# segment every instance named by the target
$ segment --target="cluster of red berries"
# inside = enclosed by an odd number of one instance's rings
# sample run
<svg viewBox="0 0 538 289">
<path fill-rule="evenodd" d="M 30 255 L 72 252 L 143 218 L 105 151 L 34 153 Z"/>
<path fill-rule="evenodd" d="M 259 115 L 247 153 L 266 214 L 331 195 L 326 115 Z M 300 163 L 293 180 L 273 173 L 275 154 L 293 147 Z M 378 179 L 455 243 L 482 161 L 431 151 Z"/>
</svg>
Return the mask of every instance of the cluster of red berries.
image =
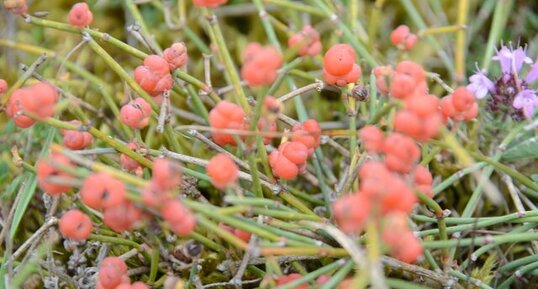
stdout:
<svg viewBox="0 0 538 289">
<path fill-rule="evenodd" d="M 227 154 L 222 153 L 215 156 L 210 160 L 206 166 L 206 171 L 211 180 L 211 183 L 217 188 L 223 190 L 230 187 L 234 185 L 237 180 L 238 176 L 239 169 L 233 161 Z"/>
<path fill-rule="evenodd" d="M 107 257 L 100 263 L 98 274 L 97 289 L 149 289 L 149 286 L 142 282 L 136 282 L 132 283 L 128 275 L 128 269 L 127 265 L 121 258 L 117 257 Z"/>
<path fill-rule="evenodd" d="M 432 176 L 426 168 L 417 164 L 420 157 L 420 151 L 413 138 L 397 133 L 393 133 L 385 137 L 382 131 L 373 126 L 367 126 L 361 130 L 360 137 L 366 151 L 371 154 L 384 154 L 384 161 L 373 160 L 362 165 L 359 171 L 360 186 L 359 191 L 341 198 L 334 203 L 333 207 L 335 220 L 341 229 L 347 233 L 360 233 L 368 221 L 380 216 L 384 219 L 394 215 L 403 216 L 403 223 L 418 201 L 414 191 L 416 189 L 431 197 L 433 195 L 432 188 Z M 386 242 L 391 250 L 391 255 L 405 262 L 415 262 L 422 253 L 422 248 L 419 241 L 415 237 L 408 229 L 405 246 L 414 246 L 410 252 L 401 252 L 399 244 Z M 387 230 L 391 231 L 391 227 L 385 226 L 383 232 Z"/>
<path fill-rule="evenodd" d="M 242 54 L 243 66 L 241 70 L 241 75 L 248 85 L 252 87 L 272 84 L 277 78 L 278 69 L 282 66 L 283 58 L 276 48 L 268 46 L 264 47 L 258 43 L 249 43 Z"/>
<path fill-rule="evenodd" d="M 14 14 L 18 16 L 27 13 L 28 9 L 28 7 L 25 0 L 5 0 L 4 3 L 4 8 Z"/>
<path fill-rule="evenodd" d="M 306 163 L 308 156 L 312 155 L 315 149 L 319 146 L 320 142 L 321 130 L 317 121 L 310 119 L 299 125 L 294 126 L 292 130 L 294 134 L 289 142 L 280 143 L 278 150 L 271 153 L 269 157 L 269 163 L 275 176 L 284 179 L 294 179 L 300 173 L 304 172 L 306 168 Z"/>
<path fill-rule="evenodd" d="M 426 74 L 421 66 L 411 61 L 404 61 L 397 64 L 395 71 L 389 66 L 381 66 L 374 69 L 374 74 L 376 77 L 376 84 L 381 93 L 386 94 L 390 93 L 393 97 L 404 100 L 404 109 L 398 111 L 394 119 L 394 124 L 395 130 L 420 141 L 425 141 L 434 137 L 437 135 L 442 124 L 442 117 L 439 107 L 439 99 L 436 95 L 427 94 L 428 88 L 426 81 Z M 390 80 L 390 86 L 386 84 Z"/>
<path fill-rule="evenodd" d="M 93 15 L 87 3 L 83 2 L 81 2 L 73 5 L 68 15 L 68 23 L 80 29 L 90 25 L 92 23 L 93 19 Z"/>
<path fill-rule="evenodd" d="M 322 46 L 320 38 L 319 32 L 313 28 L 309 25 L 305 25 L 301 31 L 291 36 L 288 40 L 288 44 L 290 48 L 298 49 L 298 54 L 302 56 L 316 56 L 321 52 Z"/>
<path fill-rule="evenodd" d="M 9 117 L 12 117 L 18 127 L 25 128 L 32 126 L 35 122 L 35 120 L 28 116 L 24 115 L 24 113 L 30 113 L 37 118 L 41 118 L 41 119 L 53 116 L 55 107 L 58 97 L 58 91 L 52 86 L 43 82 L 39 82 L 28 87 L 18 89 L 10 96 L 6 111 Z"/>
<path fill-rule="evenodd" d="M 221 101 L 209 112 L 209 123 L 212 129 L 248 130 L 248 125 L 245 119 L 246 114 L 241 107 L 228 101 Z M 271 132 L 275 132 L 277 129 L 276 122 L 273 118 L 269 117 L 261 117 L 258 122 L 257 127 L 261 132 L 269 133 L 263 140 L 264 144 L 268 144 L 271 140 Z M 214 142 L 222 146 L 227 145 L 237 145 L 236 141 L 232 133 L 213 131 L 212 134 Z M 271 97 L 266 97 L 264 104 L 274 104 L 278 101 Z M 246 139 L 243 135 L 238 137 L 242 140 Z"/>
<path fill-rule="evenodd" d="M 341 86 L 343 86 L 347 84 L 356 82 L 361 76 L 362 72 L 360 66 L 356 64 L 356 56 L 352 47 L 347 44 L 335 44 L 325 54 L 323 62 L 323 76 L 326 83 Z"/>
<path fill-rule="evenodd" d="M 479 107 L 472 92 L 465 87 L 459 87 L 450 95 L 444 97 L 441 101 L 441 109 L 443 116 L 446 120 L 450 118 L 456 121 L 468 121 L 474 119 L 478 114 Z"/>
<path fill-rule="evenodd" d="M 152 179 L 149 185 L 143 190 L 142 199 L 146 206 L 159 209 L 162 217 L 173 232 L 180 236 L 185 236 L 191 233 L 194 229 L 197 221 L 191 211 L 182 204 L 180 200 L 174 198 L 172 192 L 180 185 L 182 180 L 181 165 L 178 163 L 165 158 L 159 158 L 154 161 L 153 166 L 153 172 Z"/>
<path fill-rule="evenodd" d="M 411 33 L 409 27 L 405 25 L 401 25 L 392 31 L 390 38 L 392 43 L 400 49 L 407 50 L 411 50 L 415 45 L 417 41 L 417 35 Z"/>
<path fill-rule="evenodd" d="M 93 143 L 93 136 L 89 132 L 80 130 L 71 130 L 61 129 L 60 131 L 63 136 L 63 145 L 68 148 L 72 150 L 80 150 L 85 148 L 89 146 Z M 77 120 L 73 120 L 68 123 L 78 126 L 81 126 L 81 122 Z"/>
<path fill-rule="evenodd" d="M 215 8 L 224 4 L 227 3 L 228 0 L 193 0 L 193 4 L 198 7 L 204 7 L 211 8 Z"/>
<path fill-rule="evenodd" d="M 156 97 L 156 101 L 160 102 L 158 97 L 162 95 L 166 91 L 170 90 L 173 85 L 173 80 L 170 71 L 169 63 L 162 57 L 157 55 L 149 55 L 144 60 L 143 65 L 138 66 L 135 70 L 134 75 L 135 81 L 139 84 L 141 88 L 154 97 Z"/>
<path fill-rule="evenodd" d="M 120 121 L 126 125 L 134 129 L 142 129 L 148 125 L 151 117 L 152 109 L 150 105 L 147 101 L 139 97 L 122 106 L 120 113 Z"/>
</svg>

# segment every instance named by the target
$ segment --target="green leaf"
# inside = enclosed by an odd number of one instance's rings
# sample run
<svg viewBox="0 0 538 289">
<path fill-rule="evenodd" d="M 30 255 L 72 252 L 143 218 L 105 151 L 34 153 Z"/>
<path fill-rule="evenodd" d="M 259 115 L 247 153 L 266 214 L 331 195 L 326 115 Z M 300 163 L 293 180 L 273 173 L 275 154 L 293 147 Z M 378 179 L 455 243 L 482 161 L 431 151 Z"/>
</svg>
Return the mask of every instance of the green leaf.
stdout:
<svg viewBox="0 0 538 289">
<path fill-rule="evenodd" d="M 538 158 L 538 137 L 532 137 L 517 144 L 512 146 L 507 150 L 503 154 L 502 158 L 506 160 L 514 160 L 526 158 Z"/>
</svg>

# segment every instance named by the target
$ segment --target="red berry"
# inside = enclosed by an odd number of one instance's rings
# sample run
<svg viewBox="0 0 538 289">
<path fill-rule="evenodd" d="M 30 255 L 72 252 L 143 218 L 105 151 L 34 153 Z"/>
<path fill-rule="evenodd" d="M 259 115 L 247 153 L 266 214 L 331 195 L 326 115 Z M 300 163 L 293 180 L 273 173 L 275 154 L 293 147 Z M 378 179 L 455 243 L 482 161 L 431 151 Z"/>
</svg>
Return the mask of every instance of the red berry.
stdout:
<svg viewBox="0 0 538 289">
<path fill-rule="evenodd" d="M 390 247 L 390 254 L 398 260 L 408 263 L 414 263 L 422 254 L 422 246 L 420 242 L 409 229 L 407 225 L 407 217 L 405 214 L 397 213 L 386 215 L 382 233 L 382 239 Z"/>
<path fill-rule="evenodd" d="M 415 169 L 414 176 L 414 182 L 418 185 L 431 185 L 433 181 L 432 175 L 428 169 L 421 165 L 417 165 Z"/>
<path fill-rule="evenodd" d="M 397 73 L 393 76 L 390 88 L 390 92 L 391 96 L 396 97 L 394 98 L 404 99 L 412 95 L 416 87 L 416 83 L 412 76 L 405 74 Z"/>
<path fill-rule="evenodd" d="M 163 55 L 164 59 L 168 62 L 169 66 L 170 69 L 173 70 L 181 67 L 187 64 L 188 60 L 187 49 L 186 45 L 182 42 L 178 42 L 180 43 L 175 43 L 170 47 L 164 50 Z"/>
<path fill-rule="evenodd" d="M 66 178 L 72 178 L 73 176 L 56 168 L 56 165 L 61 165 L 69 167 L 73 167 L 72 162 L 65 156 L 57 153 L 53 153 L 47 158 L 41 159 L 37 162 L 36 166 L 38 185 L 43 191 L 51 196 L 57 196 L 70 190 L 71 186 L 67 185 L 57 184 L 50 181 L 48 177 L 54 176 Z"/>
<path fill-rule="evenodd" d="M 470 110 L 470 109 L 475 102 L 475 99 L 473 94 L 465 87 L 458 87 L 452 94 L 452 102 L 455 109 L 456 110 L 461 112 L 462 111 L 466 111 Z"/>
<path fill-rule="evenodd" d="M 259 131 L 264 133 L 263 142 L 265 145 L 269 144 L 274 136 L 273 132 L 277 132 L 277 125 L 275 121 L 272 121 L 262 117 L 262 118 L 259 119 L 257 127 Z"/>
<path fill-rule="evenodd" d="M 437 113 L 439 109 L 440 101 L 438 97 L 434 95 L 425 95 L 421 96 L 416 94 L 412 96 L 405 99 L 405 108 L 413 112 L 419 116 L 424 117 Z"/>
<path fill-rule="evenodd" d="M 244 55 L 244 63 L 241 72 L 242 78 L 247 82 L 249 86 L 254 86 L 268 85 L 275 81 L 278 70 L 282 64 L 283 60 L 279 52 L 273 47 L 262 47 L 255 44 L 250 44 L 245 50 Z"/>
<path fill-rule="evenodd" d="M 91 233 L 93 226 L 91 219 L 85 214 L 79 210 L 75 209 L 69 211 L 62 216 L 59 221 L 59 229 L 62 235 L 67 238 L 76 241 L 82 241 L 87 239 Z"/>
<path fill-rule="evenodd" d="M 0 79 L 0 94 L 1 94 L 5 93 L 8 89 L 8 85 L 6 81 L 4 79 Z"/>
<path fill-rule="evenodd" d="M 387 189 L 385 195 L 381 197 L 380 202 L 380 209 L 382 214 L 385 214 L 393 212 L 397 212 L 410 213 L 418 201 L 414 192 L 401 178 L 397 176 L 392 176 L 386 183 Z"/>
<path fill-rule="evenodd" d="M 318 285 L 322 285 L 328 282 L 331 278 L 331 276 L 325 274 L 320 276 L 316 279 L 316 284 Z"/>
<path fill-rule="evenodd" d="M 144 283 L 142 282 L 136 282 L 132 284 L 131 285 L 130 289 L 150 289 L 150 287 Z M 118 289 L 117 287 L 116 289 Z"/>
<path fill-rule="evenodd" d="M 308 148 L 303 144 L 299 142 L 292 141 L 290 142 L 282 143 L 278 149 L 281 154 L 286 158 L 293 163 L 297 165 L 301 165 L 305 163 L 308 157 Z"/>
<path fill-rule="evenodd" d="M 422 121 L 417 115 L 412 112 L 408 110 L 401 110 L 396 113 L 394 120 L 394 127 L 395 131 L 402 133 L 411 137 L 416 138 L 421 134 L 422 130 Z"/>
<path fill-rule="evenodd" d="M 178 200 L 173 200 L 168 202 L 163 206 L 161 210 L 161 214 L 163 218 L 170 226 L 172 230 L 175 233 L 180 236 L 186 236 L 190 234 L 194 229 L 196 224 L 196 220 L 194 216 L 191 211 L 187 208 Z"/>
<path fill-rule="evenodd" d="M 397 65 L 395 69 L 396 73 L 399 73 L 408 75 L 412 77 L 417 84 L 420 83 L 424 82 L 426 79 L 426 74 L 423 68 L 418 64 L 414 62 L 410 61 L 402 61 Z"/>
<path fill-rule="evenodd" d="M 63 129 L 60 131 L 63 136 L 63 145 L 68 148 L 72 150 L 78 150 L 83 149 L 87 147 L 93 143 L 93 137 L 90 133 L 86 131 L 74 130 L 67 130 Z M 77 120 L 73 120 L 69 122 L 70 124 L 80 126 L 81 122 Z"/>
<path fill-rule="evenodd" d="M 209 116 L 209 122 L 210 126 L 214 129 L 238 129 L 240 130 L 246 128 L 245 117 L 245 113 L 241 107 L 237 105 L 227 101 L 221 101 L 210 111 Z M 222 145 L 231 144 L 229 145 L 234 145 L 237 143 L 230 133 L 212 132 L 213 139 L 217 144 Z"/>
<path fill-rule="evenodd" d="M 130 127 L 134 129 L 141 129 L 147 126 L 149 123 L 152 111 L 151 105 L 144 100 L 144 99 L 139 97 L 131 101 L 123 106 L 120 111 L 120 118 L 121 122 Z"/>
<path fill-rule="evenodd" d="M 237 166 L 229 156 L 223 153 L 222 153 L 215 156 L 210 160 L 206 166 L 207 175 L 209 176 L 213 185 L 217 188 L 223 190 L 232 186 L 237 181 L 239 170 Z"/>
<path fill-rule="evenodd" d="M 68 22 L 72 25 L 76 27 L 81 29 L 91 24 L 93 20 L 93 15 L 89 7 L 86 3 L 82 2 L 78 3 L 76 3 L 71 9 L 68 16 Z"/>
<path fill-rule="evenodd" d="M 37 118 L 46 118 L 52 116 L 54 113 L 54 108 L 58 95 L 56 89 L 50 85 L 41 82 L 32 85 L 26 88 L 21 88 L 17 90 L 10 96 L 6 111 L 9 117 L 13 118 L 17 126 L 24 128 L 31 126 L 36 122 L 28 116 L 22 115 L 26 112 L 34 114 Z"/>
<path fill-rule="evenodd" d="M 401 173 L 407 173 L 411 171 L 415 164 L 418 160 L 420 156 L 420 151 L 413 139 L 397 133 L 393 133 L 386 138 L 383 146 L 383 150 L 385 154 L 385 164 L 389 170 Z"/>
<path fill-rule="evenodd" d="M 286 284 L 294 281 L 303 277 L 301 275 L 297 273 L 293 273 L 291 274 L 290 274 L 282 276 L 276 280 L 276 285 L 278 286 Z M 305 289 L 309 288 L 308 284 L 304 283 L 293 288 L 296 289 Z"/>
<path fill-rule="evenodd" d="M 159 158 L 154 160 L 153 165 L 153 170 L 152 183 L 155 189 L 164 192 L 172 190 L 178 186 L 179 186 L 182 180 L 182 168 L 180 163 L 175 161 L 170 160 L 165 158 Z"/>
<path fill-rule="evenodd" d="M 415 45 L 418 39 L 417 35 L 413 34 L 410 34 L 406 39 L 404 43 L 404 48 L 407 50 L 411 50 Z"/>
<path fill-rule="evenodd" d="M 320 145 L 321 129 L 317 121 L 312 119 L 309 119 L 305 121 L 300 125 L 295 125 L 292 130 L 293 134 L 292 141 L 302 143 L 308 148 L 310 156 L 319 145 Z"/>
<path fill-rule="evenodd" d="M 392 32 L 390 37 L 391 41 L 394 45 L 399 45 L 403 43 L 410 34 L 410 30 L 408 26 L 406 25 L 401 25 L 392 31 Z"/>
<path fill-rule="evenodd" d="M 94 173 L 86 178 L 80 191 L 80 195 L 83 203 L 92 208 L 97 209 L 103 209 L 112 208 L 121 205 L 125 200 L 126 192 L 124 184 L 120 181 L 105 173 Z"/>
<path fill-rule="evenodd" d="M 370 153 L 378 153 L 382 150 L 383 146 L 384 138 L 383 132 L 376 127 L 370 125 L 361 129 L 359 135 L 362 142 L 366 151 Z"/>
<path fill-rule="evenodd" d="M 120 156 L 120 164 L 123 169 L 128 172 L 134 172 L 141 168 L 143 166 L 136 161 L 126 155 L 122 153 Z M 136 151 L 140 149 L 140 144 L 139 144 L 135 142 L 131 142 L 127 144 L 127 147 L 132 150 Z"/>
<path fill-rule="evenodd" d="M 334 218 L 340 229 L 344 232 L 349 234 L 354 233 L 359 233 L 363 229 L 370 214 L 371 208 L 371 202 L 366 195 L 359 192 L 344 196 L 333 203 L 333 210 Z"/>
<path fill-rule="evenodd" d="M 130 281 L 127 274 L 128 269 L 126 263 L 121 259 L 117 257 L 106 257 L 101 263 L 99 267 L 98 277 L 98 281 L 104 289 L 114 289 L 118 286 L 123 283 L 129 283 Z"/>
<path fill-rule="evenodd" d="M 106 209 L 105 210 L 103 216 L 103 223 L 112 229 L 117 232 L 121 232 L 125 231 L 130 230 L 135 227 L 136 223 L 142 219 L 142 211 L 136 207 L 134 205 L 132 202 L 124 202 L 118 206 Z"/>
<path fill-rule="evenodd" d="M 164 76 L 170 73 L 169 66 L 169 65 L 165 58 L 162 57 L 158 55 L 148 55 L 144 60 L 144 65 L 154 73 L 158 75 L 159 76 Z"/>
<path fill-rule="evenodd" d="M 270 154 L 269 158 L 269 162 L 273 173 L 276 177 L 284 179 L 294 179 L 300 173 L 300 168 L 295 164 L 289 160 L 287 158 L 277 151 L 275 151 Z"/>
<path fill-rule="evenodd" d="M 321 50 L 322 46 L 321 45 L 319 33 L 313 28 L 309 25 L 305 25 L 302 30 L 302 31 L 291 36 L 288 40 L 288 45 L 290 48 L 294 48 L 298 49 L 298 54 L 302 56 L 306 56 L 307 55 L 311 56 L 315 56 L 319 54 Z"/>
<path fill-rule="evenodd" d="M 356 58 L 355 53 L 353 49 L 350 45 L 346 44 L 336 44 L 331 47 L 326 53 L 324 57 L 324 70 L 328 73 L 335 76 L 340 76 L 344 75 L 348 73 L 352 70 L 355 63 Z"/>
</svg>

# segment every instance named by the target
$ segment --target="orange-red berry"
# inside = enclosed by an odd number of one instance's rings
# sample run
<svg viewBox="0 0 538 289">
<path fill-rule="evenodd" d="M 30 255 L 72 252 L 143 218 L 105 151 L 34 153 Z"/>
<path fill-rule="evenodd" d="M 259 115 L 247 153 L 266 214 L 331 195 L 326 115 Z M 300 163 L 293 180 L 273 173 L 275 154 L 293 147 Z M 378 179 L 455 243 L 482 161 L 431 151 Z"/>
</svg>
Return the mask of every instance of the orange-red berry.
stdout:
<svg viewBox="0 0 538 289">
<path fill-rule="evenodd" d="M 243 109 L 239 106 L 233 103 L 226 101 L 221 101 L 210 111 L 209 116 L 209 122 L 210 126 L 214 129 L 228 129 L 241 130 L 246 128 L 245 117 L 245 113 Z M 232 135 L 233 134 L 213 131 L 212 134 L 214 142 L 220 145 L 228 145 L 226 144 L 235 145 L 236 142 Z"/>
<path fill-rule="evenodd" d="M 362 231 L 367 221 L 371 211 L 371 201 L 364 193 L 359 192 L 348 195 L 342 197 L 333 203 L 333 210 L 334 218 L 337 224 L 342 231 L 349 234 L 352 233 L 358 233 Z"/>
<path fill-rule="evenodd" d="M 355 63 L 356 57 L 353 48 L 347 44 L 335 44 L 326 53 L 324 57 L 323 68 L 323 76 L 326 83 L 342 86 L 347 84 L 356 82 L 361 76 L 362 72 L 359 66 Z"/>
<path fill-rule="evenodd" d="M 50 85 L 42 82 L 40 82 L 27 87 L 18 89 L 10 96 L 6 111 L 9 117 L 13 118 L 17 126 L 23 128 L 29 127 L 35 123 L 33 119 L 24 115 L 25 112 L 33 114 L 36 118 L 46 118 L 52 116 L 54 113 L 54 109 L 58 96 L 57 90 Z"/>
<path fill-rule="evenodd" d="M 302 143 L 308 148 L 310 156 L 319 145 L 320 145 L 321 129 L 317 121 L 312 119 L 309 119 L 299 125 L 295 125 L 292 129 L 293 134 L 292 137 L 292 141 Z"/>
<path fill-rule="evenodd" d="M 97 209 L 106 209 L 115 207 L 120 205 L 125 201 L 126 191 L 124 184 L 110 175 L 105 173 L 94 173 L 86 178 L 80 191 L 80 195 L 83 203 L 92 208 Z"/>
<path fill-rule="evenodd" d="M 384 140 L 384 135 L 382 131 L 374 126 L 370 125 L 361 129 L 359 135 L 362 142 L 366 151 L 370 153 L 378 153 L 382 151 Z"/>
<path fill-rule="evenodd" d="M 117 232 L 121 232 L 130 230 L 135 227 L 137 223 L 142 219 L 142 211 L 131 202 L 127 201 L 119 205 L 114 207 L 105 209 L 103 216 L 103 223 L 109 227 L 113 230 Z"/>
<path fill-rule="evenodd" d="M 121 259 L 117 257 L 106 257 L 101 263 L 99 267 L 98 277 L 98 281 L 104 289 L 114 289 L 118 286 L 123 283 L 131 283 L 127 273 L 128 268 L 125 262 Z"/>
<path fill-rule="evenodd" d="M 409 50 L 413 48 L 417 40 L 417 36 L 416 35 L 411 33 L 408 26 L 404 25 L 399 25 L 396 29 L 395 28 L 391 34 L 391 42 L 399 48 L 402 49 Z"/>
<path fill-rule="evenodd" d="M 279 146 L 278 150 L 282 155 L 293 163 L 297 165 L 301 165 L 305 163 L 307 159 L 309 154 L 308 149 L 303 143 L 295 141 L 290 141 L 292 142 L 287 142 L 283 143 Z"/>
<path fill-rule="evenodd" d="M 271 167 L 273 174 L 277 177 L 283 179 L 294 179 L 300 172 L 301 168 L 289 160 L 278 151 L 273 151 L 269 156 L 269 163 Z"/>
<path fill-rule="evenodd" d="M 161 214 L 164 220 L 169 224 L 171 229 L 179 236 L 186 236 L 190 234 L 194 229 L 196 225 L 196 220 L 194 216 L 191 211 L 187 208 L 178 200 L 172 200 L 163 205 L 161 210 Z"/>
<path fill-rule="evenodd" d="M 83 149 L 87 147 L 93 143 L 93 136 L 89 132 L 80 130 L 67 130 L 63 129 L 60 131 L 63 136 L 63 145 L 68 148 L 72 150 L 78 150 Z M 80 126 L 81 122 L 77 120 L 73 120 L 69 122 L 70 124 Z"/>
<path fill-rule="evenodd" d="M 209 176 L 213 185 L 217 188 L 223 190 L 230 187 L 234 185 L 238 178 L 239 168 L 227 154 L 221 153 L 211 159 L 206 166 L 207 175 Z"/>
<path fill-rule="evenodd" d="M 66 178 L 72 178 L 72 175 L 57 168 L 56 169 L 56 165 L 61 165 L 69 167 L 73 167 L 72 162 L 65 156 L 57 153 L 52 153 L 48 158 L 42 159 L 37 162 L 36 166 L 38 185 L 43 191 L 51 196 L 57 196 L 70 190 L 72 186 L 54 183 L 49 180 L 49 177 L 54 176 Z"/>
<path fill-rule="evenodd" d="M 154 160 L 153 164 L 153 168 L 152 183 L 155 189 L 160 191 L 165 192 L 172 190 L 181 184 L 182 178 L 182 168 L 180 163 L 169 159 L 163 158 L 159 158 Z"/>
<path fill-rule="evenodd" d="M 273 47 L 263 47 L 254 44 L 247 46 L 243 55 L 244 64 L 241 70 L 241 75 L 248 85 L 253 87 L 265 85 L 268 85 L 274 82 L 277 76 L 278 70 L 282 64 L 283 60 L 282 55 Z"/>
<path fill-rule="evenodd" d="M 309 25 L 305 25 L 301 31 L 291 36 L 288 40 L 288 45 L 290 48 L 294 48 L 298 49 L 298 54 L 302 56 L 314 56 L 318 55 L 321 51 L 322 46 L 320 40 L 320 36 L 318 32 L 313 28 Z"/>
<path fill-rule="evenodd" d="M 126 125 L 134 129 L 141 129 L 147 126 L 149 123 L 152 111 L 150 104 L 142 98 L 139 97 L 131 101 L 123 106 L 120 111 L 120 121 Z"/>
<path fill-rule="evenodd" d="M 69 211 L 62 216 L 59 221 L 59 229 L 62 235 L 67 238 L 71 240 L 78 241 L 82 241 L 87 239 L 91 233 L 93 226 L 91 219 L 85 214 L 82 211 L 75 209 Z"/>
<path fill-rule="evenodd" d="M 173 70 L 181 67 L 187 64 L 188 60 L 187 48 L 185 44 L 182 42 L 178 42 L 180 43 L 175 43 L 170 47 L 164 50 L 163 55 L 164 59 L 168 62 L 169 66 L 170 69 Z"/>
<path fill-rule="evenodd" d="M 383 147 L 383 151 L 385 154 L 385 164 L 389 170 L 401 173 L 409 173 L 413 168 L 420 156 L 420 151 L 418 147 L 414 141 L 410 138 L 401 134 L 393 133 L 386 138 Z"/>
<path fill-rule="evenodd" d="M 68 22 L 72 25 L 76 27 L 81 29 L 91 24 L 93 20 L 93 15 L 87 3 L 82 2 L 74 4 L 69 13 L 68 18 Z"/>
</svg>

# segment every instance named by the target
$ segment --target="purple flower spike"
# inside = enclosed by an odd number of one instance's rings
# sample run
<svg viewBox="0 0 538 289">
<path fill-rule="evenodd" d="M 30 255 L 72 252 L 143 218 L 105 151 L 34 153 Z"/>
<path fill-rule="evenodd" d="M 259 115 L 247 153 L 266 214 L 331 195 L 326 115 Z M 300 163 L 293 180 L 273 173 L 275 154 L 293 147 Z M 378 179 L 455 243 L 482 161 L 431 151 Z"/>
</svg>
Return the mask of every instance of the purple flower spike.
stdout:
<svg viewBox="0 0 538 289">
<path fill-rule="evenodd" d="M 494 91 L 495 87 L 494 83 L 483 73 L 480 71 L 473 75 L 469 78 L 470 82 L 470 84 L 466 86 L 469 91 L 473 92 L 476 98 L 481 99 L 485 97 L 488 93 L 489 92 Z"/>
<path fill-rule="evenodd" d="M 536 107 L 538 107 L 538 97 L 536 94 L 537 91 L 535 90 L 526 89 L 518 93 L 514 99 L 513 106 L 513 107 L 517 109 L 521 109 L 526 118 L 531 118 L 534 114 Z"/>
<path fill-rule="evenodd" d="M 526 56 L 526 49 L 519 47 L 515 50 L 503 45 L 501 50 L 497 51 L 497 55 L 492 58 L 494 60 L 499 61 L 503 73 L 506 74 L 518 73 L 524 63 L 532 64 L 532 60 Z"/>
<path fill-rule="evenodd" d="M 528 72 L 525 81 L 528 83 L 532 83 L 538 80 L 538 62 L 532 65 L 530 70 Z"/>
</svg>

